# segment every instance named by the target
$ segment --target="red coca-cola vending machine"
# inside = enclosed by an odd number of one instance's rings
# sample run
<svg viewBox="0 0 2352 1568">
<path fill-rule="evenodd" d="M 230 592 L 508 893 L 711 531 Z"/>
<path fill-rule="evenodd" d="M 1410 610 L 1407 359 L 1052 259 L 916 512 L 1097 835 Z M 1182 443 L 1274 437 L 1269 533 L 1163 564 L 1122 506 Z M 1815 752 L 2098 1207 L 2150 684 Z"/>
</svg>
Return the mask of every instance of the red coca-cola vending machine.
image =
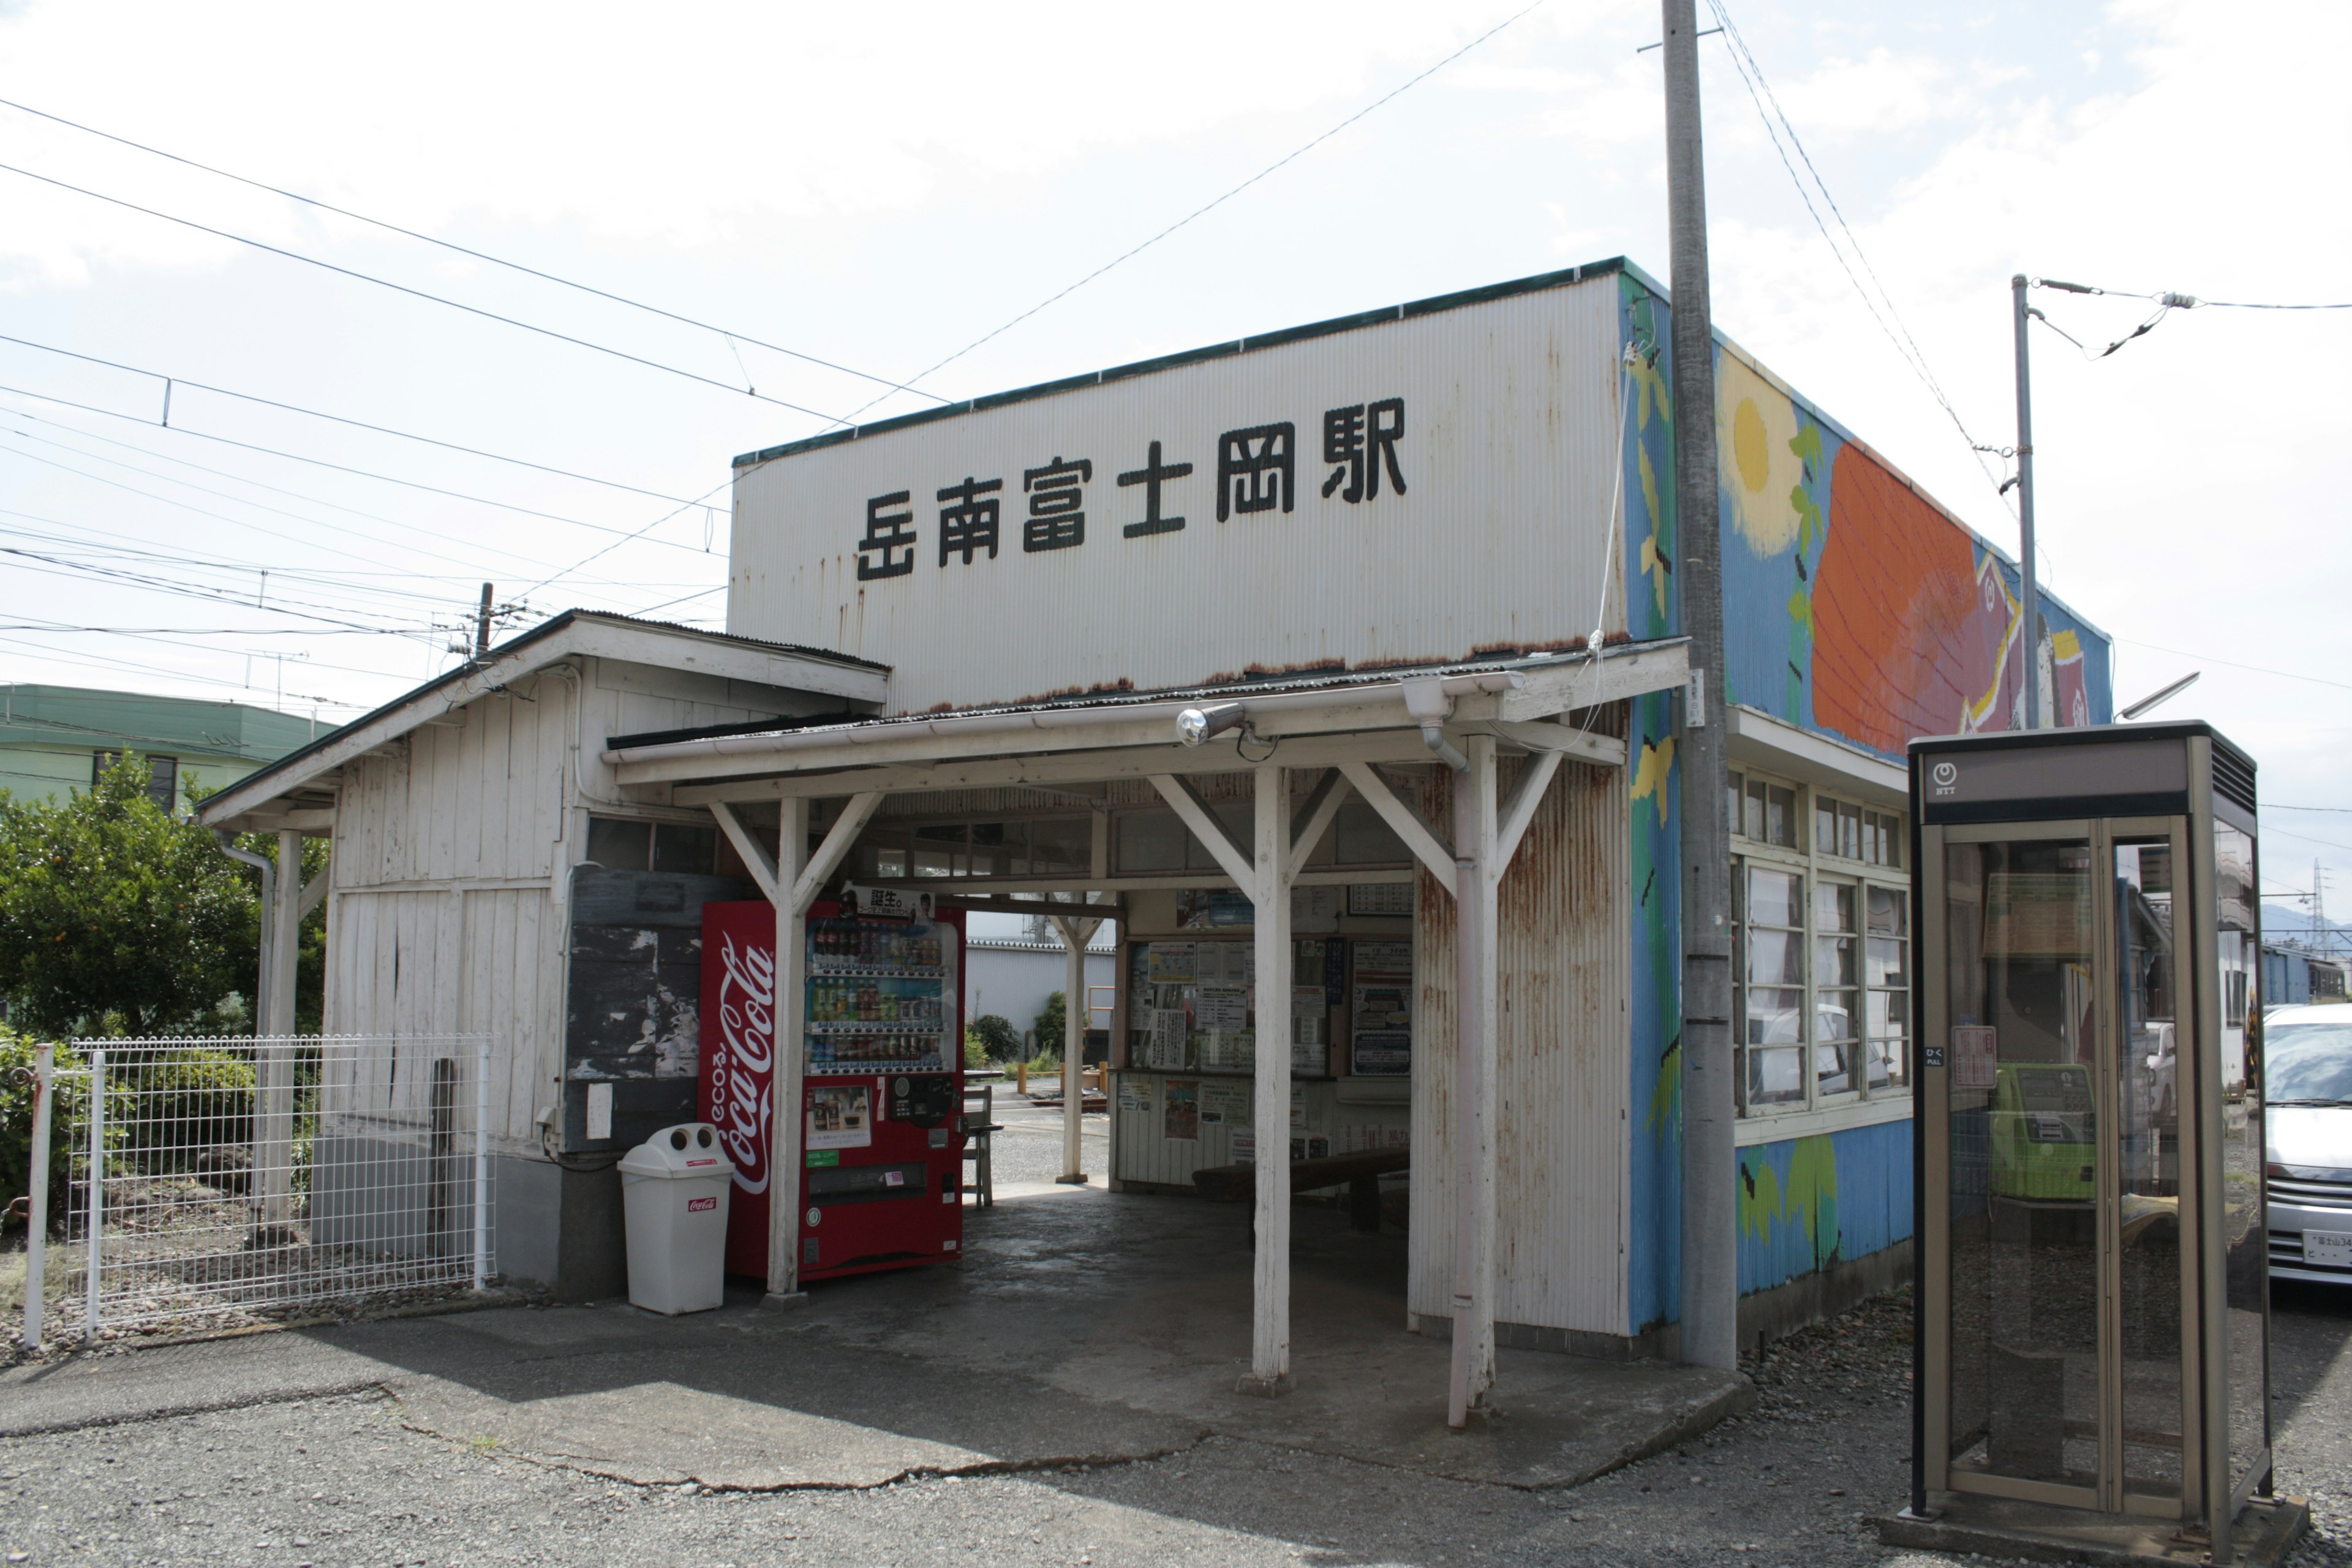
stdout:
<svg viewBox="0 0 2352 1568">
<path fill-rule="evenodd" d="M 961 911 L 933 912 L 929 897 L 882 891 L 853 902 L 815 904 L 808 918 L 802 1100 L 803 1168 L 788 1190 L 799 1208 L 800 1277 L 804 1280 L 954 1259 L 961 1252 L 962 1107 L 961 988 Z M 778 1173 L 772 1172 L 774 912 L 766 901 L 713 902 L 704 907 L 699 1107 L 737 1168 L 729 1217 L 726 1270 L 764 1279 L 768 1271 L 769 1211 Z"/>
</svg>

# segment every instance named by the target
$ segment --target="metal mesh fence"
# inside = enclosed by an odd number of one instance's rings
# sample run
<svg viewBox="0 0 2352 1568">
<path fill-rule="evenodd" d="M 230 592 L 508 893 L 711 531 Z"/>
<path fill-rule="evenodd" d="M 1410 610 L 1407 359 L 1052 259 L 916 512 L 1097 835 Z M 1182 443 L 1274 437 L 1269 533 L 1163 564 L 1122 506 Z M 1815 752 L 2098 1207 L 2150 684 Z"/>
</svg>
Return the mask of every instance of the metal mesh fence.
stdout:
<svg viewBox="0 0 2352 1568">
<path fill-rule="evenodd" d="M 484 1287 L 490 1278 L 491 1169 L 483 1129 L 488 1037 L 404 1036 L 79 1041 L 81 1066 L 55 1071 L 60 1089 L 78 1073 L 83 1090 L 51 1100 L 76 1111 L 50 1131 L 66 1151 L 63 1239 L 47 1250 L 66 1277 L 54 1331 L 92 1336 L 108 1328 L 224 1325 L 390 1293 Z"/>
</svg>

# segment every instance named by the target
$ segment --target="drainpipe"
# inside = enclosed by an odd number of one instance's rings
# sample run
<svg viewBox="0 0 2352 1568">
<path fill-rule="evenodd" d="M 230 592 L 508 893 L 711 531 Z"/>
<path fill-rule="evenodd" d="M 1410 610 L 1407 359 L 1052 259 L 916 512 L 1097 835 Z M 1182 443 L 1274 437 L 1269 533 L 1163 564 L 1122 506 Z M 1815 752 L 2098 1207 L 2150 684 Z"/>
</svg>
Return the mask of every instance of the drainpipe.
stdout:
<svg viewBox="0 0 2352 1568">
<path fill-rule="evenodd" d="M 256 1035 L 266 1036 L 281 1032 L 272 1027 L 275 1019 L 265 1016 L 273 1012 L 272 965 L 275 924 L 276 882 L 274 864 L 265 857 L 236 847 L 234 834 L 225 829 L 214 829 L 215 837 L 222 851 L 233 860 L 257 868 L 260 876 L 260 936 L 255 998 Z"/>
</svg>

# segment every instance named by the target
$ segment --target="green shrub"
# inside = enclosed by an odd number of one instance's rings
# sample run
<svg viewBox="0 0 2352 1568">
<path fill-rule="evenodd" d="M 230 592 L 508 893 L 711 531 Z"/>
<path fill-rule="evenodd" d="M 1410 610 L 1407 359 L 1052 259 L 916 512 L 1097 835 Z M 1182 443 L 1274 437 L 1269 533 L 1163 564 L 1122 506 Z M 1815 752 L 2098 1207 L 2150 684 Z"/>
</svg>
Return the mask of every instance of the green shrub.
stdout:
<svg viewBox="0 0 2352 1568">
<path fill-rule="evenodd" d="M 136 1095 L 126 1138 L 129 1149 L 184 1166 L 205 1147 L 247 1143 L 251 1136 L 256 1077 L 252 1064 L 241 1055 L 215 1047 L 192 1046 L 153 1054 L 141 1053 L 115 1078 L 118 1085 Z"/>
<path fill-rule="evenodd" d="M 967 1060 L 969 1065 L 982 1066 L 991 1061 L 1004 1062 L 1018 1058 L 1023 1044 L 1019 1033 L 1011 1021 L 998 1015 L 982 1014 L 970 1020 L 965 1031 Z M 976 1048 L 979 1054 L 976 1060 L 973 1054 Z"/>
<path fill-rule="evenodd" d="M 35 1085 L 35 1041 L 0 1026 L 0 1208 L 30 1193 Z M 80 1075 L 85 1062 L 69 1046 L 58 1045 L 54 1053 L 56 1100 L 52 1109 L 48 1184 L 48 1225 L 53 1235 L 62 1221 L 69 1198 L 68 1173 L 87 1111 L 87 1079 Z M 130 1112 L 130 1097 L 116 1084 L 108 1094 L 109 1128 L 106 1141 L 110 1151 L 122 1146 L 121 1121 Z"/>
</svg>

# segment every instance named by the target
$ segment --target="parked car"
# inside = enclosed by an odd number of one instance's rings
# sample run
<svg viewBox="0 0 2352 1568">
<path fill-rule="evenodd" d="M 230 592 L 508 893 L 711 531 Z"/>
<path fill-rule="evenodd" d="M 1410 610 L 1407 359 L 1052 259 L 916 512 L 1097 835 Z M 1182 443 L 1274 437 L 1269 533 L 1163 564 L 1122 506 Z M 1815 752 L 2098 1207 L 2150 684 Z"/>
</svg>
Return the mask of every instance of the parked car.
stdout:
<svg viewBox="0 0 2352 1568">
<path fill-rule="evenodd" d="M 2289 1005 L 2266 1014 L 2264 1022 L 2265 1168 L 2271 1276 L 2352 1286 L 2352 1005 Z"/>
</svg>

